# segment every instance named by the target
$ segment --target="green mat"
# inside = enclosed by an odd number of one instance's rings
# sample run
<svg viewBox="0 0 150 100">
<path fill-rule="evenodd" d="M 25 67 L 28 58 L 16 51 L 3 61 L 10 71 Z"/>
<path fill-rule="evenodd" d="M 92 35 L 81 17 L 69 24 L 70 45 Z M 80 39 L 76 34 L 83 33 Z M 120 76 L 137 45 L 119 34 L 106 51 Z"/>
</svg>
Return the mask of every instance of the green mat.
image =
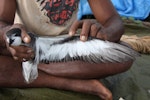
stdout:
<svg viewBox="0 0 150 100">
<path fill-rule="evenodd" d="M 132 67 L 127 72 L 123 73 L 113 76 L 107 78 L 102 80 L 103 83 L 111 90 L 113 94 L 114 100 L 119 100 L 120 97 L 124 99 L 125 100 L 150 100 L 150 55 L 142 54 L 142 56 L 137 59 L 134 63 Z M 46 88 L 28 88 L 24 89 L 12 88 L 0 88 L 0 100 L 99 100 L 99 97 L 91 95 L 83 94 L 74 92 L 58 90 L 54 89 Z M 150 35 L 150 27 L 143 25 L 143 23 L 141 22 L 125 22 L 126 32 L 126 34 L 131 35 L 140 35 L 138 36 Z"/>
</svg>

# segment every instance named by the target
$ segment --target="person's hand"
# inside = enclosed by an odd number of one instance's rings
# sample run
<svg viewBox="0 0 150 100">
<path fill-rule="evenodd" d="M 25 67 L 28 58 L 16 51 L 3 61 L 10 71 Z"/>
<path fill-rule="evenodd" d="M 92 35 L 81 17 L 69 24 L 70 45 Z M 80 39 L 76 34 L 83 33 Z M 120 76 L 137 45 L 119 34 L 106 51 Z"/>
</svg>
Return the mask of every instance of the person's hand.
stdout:
<svg viewBox="0 0 150 100">
<path fill-rule="evenodd" d="M 86 41 L 88 37 L 88 36 L 95 37 L 100 39 L 104 39 L 102 29 L 104 28 L 102 26 L 97 20 L 93 19 L 86 19 L 82 20 L 77 20 L 74 22 L 70 28 L 69 35 L 73 36 L 79 28 L 82 28 L 80 35 L 80 39 L 83 41 Z"/>
<path fill-rule="evenodd" d="M 22 62 L 23 60 L 23 62 L 29 60 L 33 59 L 34 57 L 34 51 L 32 50 L 33 49 L 26 46 L 21 45 L 17 46 L 9 45 L 7 41 L 8 40 L 5 40 L 6 42 L 7 48 L 10 52 L 12 56 L 14 59 Z M 12 27 L 7 31 L 5 32 L 7 32 L 12 29 L 17 28 L 21 30 L 21 37 L 22 41 L 24 41 L 26 43 L 30 43 L 31 38 L 30 37 L 26 32 L 24 27 L 22 26 L 24 25 L 19 24 L 16 24 L 12 25 Z M 6 35 L 5 38 L 6 39 Z"/>
</svg>

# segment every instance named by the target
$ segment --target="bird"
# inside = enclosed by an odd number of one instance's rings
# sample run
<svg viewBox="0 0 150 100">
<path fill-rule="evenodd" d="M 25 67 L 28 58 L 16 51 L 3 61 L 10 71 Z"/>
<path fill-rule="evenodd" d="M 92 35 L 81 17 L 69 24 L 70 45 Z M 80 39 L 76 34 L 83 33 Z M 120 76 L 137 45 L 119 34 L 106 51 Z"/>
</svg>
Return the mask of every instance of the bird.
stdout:
<svg viewBox="0 0 150 100">
<path fill-rule="evenodd" d="M 11 46 L 15 46 L 22 45 L 30 47 L 34 50 L 35 54 L 35 55 L 34 59 L 24 62 L 22 62 L 23 72 L 24 77 L 26 82 L 30 83 L 35 80 L 38 76 L 38 69 L 37 67 L 39 63 L 43 63 L 47 64 L 52 63 L 63 62 L 79 60 L 91 63 L 104 63 L 113 62 L 111 63 L 119 62 L 123 62 L 131 60 L 135 60 L 140 55 L 138 52 L 127 46 L 119 43 L 112 42 L 105 40 L 101 40 L 97 38 L 93 37 L 88 37 L 88 40 L 84 42 L 80 40 L 80 38 L 79 34 L 74 36 L 65 35 L 53 36 L 39 36 L 31 32 L 27 32 L 27 33 L 31 38 L 31 39 L 30 43 L 24 43 L 21 38 L 21 29 L 17 28 L 13 28 L 6 33 L 6 39 L 9 45 Z"/>
</svg>

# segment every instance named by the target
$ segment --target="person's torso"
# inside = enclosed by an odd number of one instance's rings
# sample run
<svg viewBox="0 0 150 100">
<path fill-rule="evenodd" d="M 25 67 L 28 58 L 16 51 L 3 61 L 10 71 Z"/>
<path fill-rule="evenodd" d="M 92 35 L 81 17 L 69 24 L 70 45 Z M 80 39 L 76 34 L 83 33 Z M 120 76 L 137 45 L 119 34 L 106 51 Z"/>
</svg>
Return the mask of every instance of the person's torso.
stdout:
<svg viewBox="0 0 150 100">
<path fill-rule="evenodd" d="M 40 35 L 46 35 L 51 36 L 63 34 L 67 32 L 72 23 L 76 18 L 77 16 L 78 4 L 78 0 L 17 0 L 18 7 L 17 14 L 15 19 L 15 23 L 19 22 L 23 23 L 28 31 L 33 32 Z"/>
</svg>

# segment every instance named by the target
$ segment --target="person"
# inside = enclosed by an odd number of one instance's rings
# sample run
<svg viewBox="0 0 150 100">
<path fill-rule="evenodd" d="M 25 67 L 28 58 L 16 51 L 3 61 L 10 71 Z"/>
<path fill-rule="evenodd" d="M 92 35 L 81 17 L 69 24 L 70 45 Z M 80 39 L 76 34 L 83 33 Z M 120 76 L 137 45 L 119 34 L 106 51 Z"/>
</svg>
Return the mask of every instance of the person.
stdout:
<svg viewBox="0 0 150 100">
<path fill-rule="evenodd" d="M 75 34 L 80 27 L 81 29 L 80 36 L 81 41 L 86 41 L 88 36 L 96 37 L 103 40 L 107 40 L 113 42 L 119 42 L 120 38 L 124 32 L 124 29 L 122 21 L 120 17 L 114 8 L 110 0 L 88 0 L 90 6 L 94 15 L 95 19 L 89 19 L 75 20 L 77 14 L 78 0 L 0 0 L 0 61 L 0 87 L 19 87 L 17 88 L 25 87 L 44 87 L 75 91 L 78 92 L 88 93 L 96 95 L 105 100 L 112 100 L 112 95 L 110 91 L 98 80 L 101 78 L 105 78 L 105 77 L 124 72 L 130 68 L 133 62 L 134 61 L 128 61 L 120 63 L 97 63 L 99 64 L 85 62 L 81 61 L 72 61 L 66 62 L 52 63 L 46 64 L 40 63 L 38 67 L 39 71 L 39 75 L 36 80 L 29 84 L 25 83 L 22 73 L 21 63 L 24 59 L 29 60 L 34 58 L 34 52 L 31 48 L 23 46 L 12 46 L 6 45 L 5 38 L 5 33 L 11 29 L 16 28 L 20 28 L 21 30 L 22 40 L 26 43 L 30 43 L 30 38 L 27 34 L 28 31 L 35 33 L 39 35 L 49 36 L 53 36 L 69 33 L 71 36 Z M 20 23 L 17 23 L 15 16 L 17 11 L 18 16 Z"/>
</svg>

